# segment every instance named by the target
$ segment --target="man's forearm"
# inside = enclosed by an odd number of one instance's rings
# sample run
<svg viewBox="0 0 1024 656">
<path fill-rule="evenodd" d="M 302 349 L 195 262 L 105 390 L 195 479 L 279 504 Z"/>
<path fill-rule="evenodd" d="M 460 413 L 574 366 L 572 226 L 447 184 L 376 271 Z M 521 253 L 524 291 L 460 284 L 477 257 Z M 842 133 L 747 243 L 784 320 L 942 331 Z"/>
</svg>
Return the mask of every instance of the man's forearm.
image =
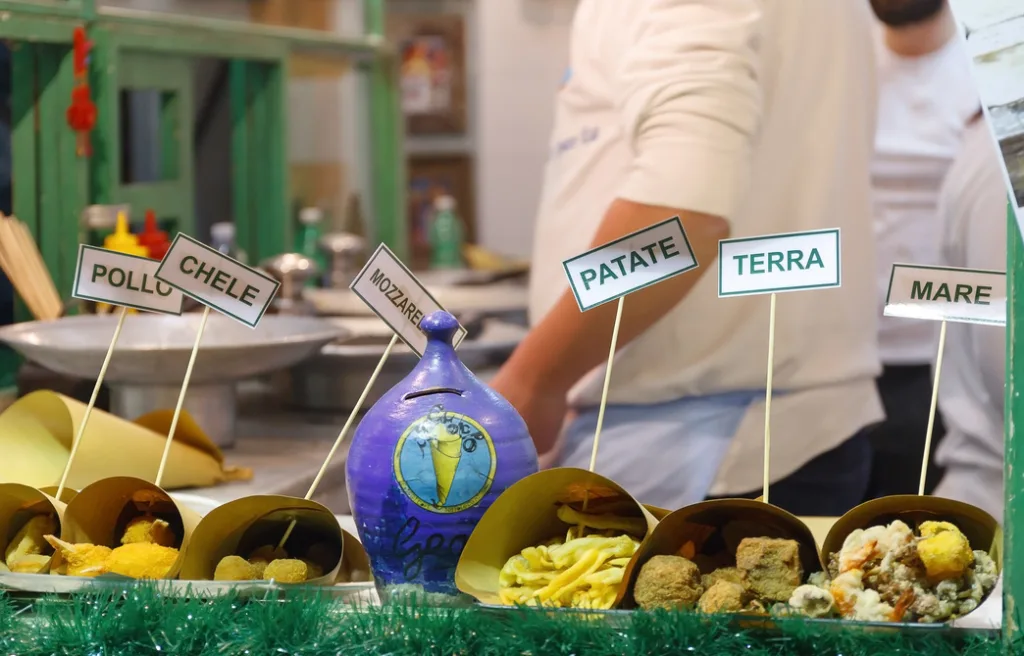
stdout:
<svg viewBox="0 0 1024 656">
<path fill-rule="evenodd" d="M 606 360 L 616 308 L 615 303 L 609 303 L 582 314 L 571 293 L 567 291 L 543 320 L 532 330 L 512 356 L 506 366 L 520 380 L 552 394 L 563 394 L 585 374 Z M 600 245 L 679 214 L 700 268 L 633 293 L 625 302 L 618 342 L 620 348 L 647 330 L 682 300 L 717 256 L 718 241 L 728 236 L 728 224 L 723 218 L 617 200 L 609 208 L 592 244 Z"/>
</svg>

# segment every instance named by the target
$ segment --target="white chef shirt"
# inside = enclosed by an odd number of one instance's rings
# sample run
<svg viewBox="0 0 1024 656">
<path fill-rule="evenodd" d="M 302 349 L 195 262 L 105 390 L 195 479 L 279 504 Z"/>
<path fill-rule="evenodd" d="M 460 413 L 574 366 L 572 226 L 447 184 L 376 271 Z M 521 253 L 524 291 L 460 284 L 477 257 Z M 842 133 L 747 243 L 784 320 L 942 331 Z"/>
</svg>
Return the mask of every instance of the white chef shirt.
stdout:
<svg viewBox="0 0 1024 656">
<path fill-rule="evenodd" d="M 727 217 L 735 237 L 832 227 L 841 227 L 845 271 L 842 289 L 784 294 L 778 300 L 775 355 L 775 388 L 789 393 L 773 400 L 772 480 L 780 479 L 883 416 L 873 381 L 878 372 L 873 244 L 869 171 L 874 132 L 876 85 L 868 4 L 843 0 L 581 0 L 577 10 L 570 51 L 571 75 L 557 96 L 555 124 L 536 232 L 530 296 L 531 321 L 538 323 L 568 288 L 560 262 L 587 249 L 610 203 L 617 198 Z M 616 355 L 609 398 L 614 404 L 652 404 L 677 399 L 764 388 L 769 300 L 763 296 L 718 299 L 716 263 L 703 264 L 709 269 L 685 301 Z M 759 487 L 762 473 L 763 401 L 747 408 L 710 493 L 718 495 L 746 492 Z M 593 405 L 599 402 L 603 365 L 585 377 L 569 394 L 573 405 Z"/>
<path fill-rule="evenodd" d="M 998 327 L 957 323 L 947 325 L 939 403 L 948 431 L 937 454 L 937 461 L 948 470 L 934 494 L 964 501 L 983 508 L 998 518 L 1003 517 L 1003 445 L 1005 362 L 1005 330 Z M 966 130 L 962 151 L 950 170 L 941 194 L 940 215 L 943 225 L 943 252 L 948 266 L 1005 271 L 1007 257 L 1006 222 L 1008 193 L 998 151 L 985 120 L 979 120 Z"/>
<path fill-rule="evenodd" d="M 934 361 L 938 333 L 935 322 L 881 316 L 894 263 L 939 264 L 940 239 L 936 207 L 940 186 L 959 148 L 965 126 L 978 107 L 976 87 L 972 77 L 969 58 L 959 36 L 955 36 L 941 49 L 921 57 L 904 57 L 892 52 L 884 43 L 884 33 L 880 26 L 876 43 L 879 91 L 878 128 L 872 170 L 875 233 L 878 245 L 879 345 L 882 362 L 894 365 L 926 365 Z"/>
</svg>

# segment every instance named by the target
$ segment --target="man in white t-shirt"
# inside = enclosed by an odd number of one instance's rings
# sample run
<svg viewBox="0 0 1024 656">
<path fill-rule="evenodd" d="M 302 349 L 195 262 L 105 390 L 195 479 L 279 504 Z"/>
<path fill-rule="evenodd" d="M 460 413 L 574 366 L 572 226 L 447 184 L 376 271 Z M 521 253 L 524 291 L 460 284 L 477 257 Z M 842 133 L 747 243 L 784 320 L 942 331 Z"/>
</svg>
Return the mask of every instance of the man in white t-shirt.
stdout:
<svg viewBox="0 0 1024 656">
<path fill-rule="evenodd" d="M 881 23 L 877 45 L 879 92 L 878 130 L 872 168 L 875 231 L 878 245 L 878 313 L 883 311 L 893 263 L 939 264 L 941 259 L 936 204 L 941 183 L 959 148 L 965 125 L 979 105 L 968 57 L 956 32 L 956 24 L 946 0 L 871 0 L 872 8 Z M 879 320 L 879 349 L 884 368 L 877 384 L 888 418 L 869 432 L 874 452 L 871 484 L 865 498 L 917 493 L 932 390 L 931 368 L 937 349 L 937 328 L 934 322 L 884 317 Z M 932 437 L 936 445 L 945 431 L 938 417 Z M 938 481 L 937 471 L 930 471 L 926 486 L 929 493 Z"/>
<path fill-rule="evenodd" d="M 1003 516 L 1003 442 L 1005 362 L 1005 329 L 990 326 L 950 323 L 947 331 L 939 400 L 949 431 L 937 455 L 938 462 L 946 470 L 934 494 L 976 505 L 1001 520 Z M 1007 254 L 1007 231 L 1006 222 L 1008 193 L 999 153 L 988 126 L 979 113 L 965 134 L 962 150 L 949 172 L 940 197 L 939 213 L 942 221 L 943 253 L 947 264 L 959 267 L 1005 271 Z"/>
<path fill-rule="evenodd" d="M 873 145 L 876 90 L 868 5 L 849 0 L 581 0 L 572 31 L 570 75 L 560 91 L 533 252 L 530 308 L 532 330 L 491 384 L 521 412 L 541 453 L 554 451 L 559 465 L 588 467 L 615 303 L 581 313 L 567 287 L 561 261 L 595 246 L 679 214 L 701 268 L 629 295 L 625 303 L 596 468 L 647 503 L 674 508 L 712 496 L 760 495 L 763 468 L 764 394 L 769 303 L 765 296 L 718 299 L 715 255 L 720 238 L 840 227 L 845 270 L 841 289 L 783 294 L 778 299 L 772 415 L 771 502 L 801 514 L 836 515 L 862 501 L 872 457 L 862 428 L 883 418 L 874 380 L 880 369 L 877 358 L 873 236 L 871 232 L 869 162 Z M 558 436 L 569 408 L 574 411 L 559 443 Z"/>
</svg>

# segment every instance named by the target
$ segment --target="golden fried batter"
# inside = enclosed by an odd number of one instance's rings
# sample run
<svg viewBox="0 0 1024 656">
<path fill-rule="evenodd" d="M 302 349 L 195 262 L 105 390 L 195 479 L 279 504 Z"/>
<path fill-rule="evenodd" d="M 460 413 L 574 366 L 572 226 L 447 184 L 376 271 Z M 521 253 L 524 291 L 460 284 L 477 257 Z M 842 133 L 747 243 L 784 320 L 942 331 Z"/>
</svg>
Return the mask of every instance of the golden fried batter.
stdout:
<svg viewBox="0 0 1024 656">
<path fill-rule="evenodd" d="M 940 581 L 961 578 L 974 562 L 974 555 L 968 540 L 958 528 L 951 524 L 943 522 L 923 522 L 920 527 L 922 538 L 917 544 L 917 553 L 924 565 L 929 578 L 935 581 Z"/>
<path fill-rule="evenodd" d="M 151 515 L 143 515 L 130 520 L 120 541 L 122 545 L 141 543 L 150 543 L 166 547 L 174 547 L 177 543 L 176 537 L 168 522 Z"/>
<path fill-rule="evenodd" d="M 178 558 L 178 550 L 173 548 L 150 543 L 132 543 L 118 547 L 111 552 L 106 561 L 109 572 L 137 579 L 160 579 L 166 576 Z"/>
<path fill-rule="evenodd" d="M 66 575 L 73 576 L 94 577 L 108 572 L 106 560 L 112 551 L 109 547 L 94 545 L 89 543 L 73 544 L 61 540 L 52 535 L 46 535 L 45 538 L 55 549 L 59 549 L 63 558 L 66 562 Z"/>
<path fill-rule="evenodd" d="M 265 569 L 262 577 L 267 580 L 273 580 L 279 583 L 300 583 L 306 581 L 308 572 L 306 563 L 300 560 L 292 559 L 276 559 L 268 564 Z"/>
<path fill-rule="evenodd" d="M 215 570 L 214 577 L 214 581 L 246 581 L 258 579 L 256 567 L 244 559 L 239 556 L 231 555 L 220 560 Z"/>
<path fill-rule="evenodd" d="M 10 564 L 9 569 L 12 573 L 33 574 L 44 573 L 51 561 L 52 555 L 31 554 L 27 554 L 16 558 Z"/>
</svg>

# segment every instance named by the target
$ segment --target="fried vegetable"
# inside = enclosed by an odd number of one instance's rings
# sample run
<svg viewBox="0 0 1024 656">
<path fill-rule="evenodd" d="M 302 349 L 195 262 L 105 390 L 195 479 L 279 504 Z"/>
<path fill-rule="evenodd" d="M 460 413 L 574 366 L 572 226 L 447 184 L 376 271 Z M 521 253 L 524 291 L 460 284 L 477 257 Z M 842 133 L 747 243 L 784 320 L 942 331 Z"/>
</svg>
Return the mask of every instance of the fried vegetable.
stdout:
<svg viewBox="0 0 1024 656">
<path fill-rule="evenodd" d="M 230 555 L 220 560 L 215 570 L 214 577 L 214 581 L 246 581 L 258 579 L 256 567 L 241 557 L 234 555 Z"/>
<path fill-rule="evenodd" d="M 646 532 L 647 526 L 646 520 L 642 518 L 611 515 L 588 514 L 578 511 L 567 505 L 561 505 L 557 511 L 558 519 L 572 526 L 580 525 L 598 530 L 611 530 L 624 533 L 642 535 Z"/>
<path fill-rule="evenodd" d="M 45 572 L 51 561 L 52 555 L 30 554 L 25 554 L 13 560 L 9 567 L 9 571 L 13 573 L 30 574 L 37 574 Z"/>
<path fill-rule="evenodd" d="M 23 556 L 53 553 L 44 537 L 49 534 L 54 534 L 57 530 L 58 524 L 56 516 L 50 515 L 35 515 L 28 519 L 16 533 L 8 545 L 5 552 L 5 562 L 9 567 L 13 567 L 14 562 Z"/>
<path fill-rule="evenodd" d="M 177 539 L 168 522 L 151 515 L 142 515 L 131 520 L 127 525 L 124 533 L 120 541 L 122 545 L 141 543 L 149 543 L 166 547 L 174 547 L 177 543 Z"/>
</svg>

